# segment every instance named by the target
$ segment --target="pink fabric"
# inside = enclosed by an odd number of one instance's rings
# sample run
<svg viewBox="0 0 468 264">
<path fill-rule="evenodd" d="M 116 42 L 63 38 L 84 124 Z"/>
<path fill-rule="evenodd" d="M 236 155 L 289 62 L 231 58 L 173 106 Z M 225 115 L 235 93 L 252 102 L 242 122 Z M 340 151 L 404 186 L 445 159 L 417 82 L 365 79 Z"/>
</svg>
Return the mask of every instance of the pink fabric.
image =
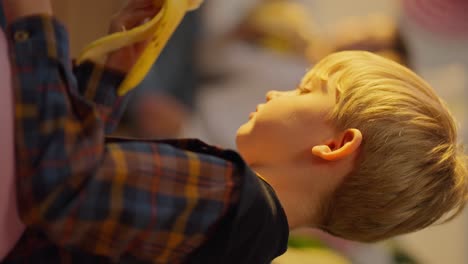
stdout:
<svg viewBox="0 0 468 264">
<path fill-rule="evenodd" d="M 16 199 L 16 193 L 14 173 L 14 162 L 13 113 L 13 99 L 10 67 L 8 57 L 7 44 L 4 33 L 0 28 L 0 261 L 5 257 L 20 237 L 24 229 L 24 227 L 20 221 L 18 214 Z"/>
</svg>

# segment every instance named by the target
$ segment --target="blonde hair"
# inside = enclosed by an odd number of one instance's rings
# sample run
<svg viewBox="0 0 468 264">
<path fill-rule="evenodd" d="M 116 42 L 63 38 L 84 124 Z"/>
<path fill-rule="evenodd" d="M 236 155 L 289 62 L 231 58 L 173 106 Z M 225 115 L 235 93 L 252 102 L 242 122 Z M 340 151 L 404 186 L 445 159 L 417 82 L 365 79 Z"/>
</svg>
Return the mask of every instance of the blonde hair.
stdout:
<svg viewBox="0 0 468 264">
<path fill-rule="evenodd" d="M 325 205 L 325 216 L 321 227 L 325 231 L 344 238 L 366 242 L 373 242 L 424 228 L 443 218 L 445 223 L 461 212 L 467 199 L 467 178 L 466 157 L 457 141 L 457 131 L 454 119 L 442 101 L 427 83 L 410 70 L 399 64 L 371 53 L 363 51 L 345 51 L 332 54 L 323 59 L 304 77 L 302 85 L 322 85 L 335 86 L 339 93 L 336 106 L 330 115 L 330 119 L 338 129 L 357 128 L 363 133 L 363 140 L 354 170 L 345 179 Z"/>
</svg>

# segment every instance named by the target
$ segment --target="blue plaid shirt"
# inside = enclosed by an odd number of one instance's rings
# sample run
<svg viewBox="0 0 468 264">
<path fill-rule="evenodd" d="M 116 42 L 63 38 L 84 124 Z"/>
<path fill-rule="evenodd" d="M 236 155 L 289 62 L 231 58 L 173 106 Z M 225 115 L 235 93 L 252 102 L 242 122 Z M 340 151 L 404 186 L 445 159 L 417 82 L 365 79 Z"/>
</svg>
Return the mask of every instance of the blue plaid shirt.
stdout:
<svg viewBox="0 0 468 264">
<path fill-rule="evenodd" d="M 121 103 L 126 99 L 117 95 L 116 90 L 123 76 L 89 61 L 75 68 L 70 62 L 66 30 L 53 18 L 45 16 L 34 16 L 19 20 L 8 26 L 8 34 L 14 81 L 15 105 L 16 158 L 18 201 L 20 214 L 28 229 L 8 258 L 7 263 L 25 262 L 44 263 L 137 262 L 174 263 L 184 262 L 187 257 L 209 239 L 225 216 L 233 210 L 238 202 L 241 185 L 245 178 L 254 175 L 235 152 L 216 148 L 195 140 L 153 141 L 137 141 L 129 139 L 110 139 L 107 135 L 113 131 L 122 113 Z"/>
</svg>

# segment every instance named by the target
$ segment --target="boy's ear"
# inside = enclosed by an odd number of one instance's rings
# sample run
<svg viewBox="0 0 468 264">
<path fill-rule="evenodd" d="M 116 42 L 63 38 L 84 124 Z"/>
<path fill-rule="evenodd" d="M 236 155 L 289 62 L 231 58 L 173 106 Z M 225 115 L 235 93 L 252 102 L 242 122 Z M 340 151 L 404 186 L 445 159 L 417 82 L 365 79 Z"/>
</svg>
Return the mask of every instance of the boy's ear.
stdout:
<svg viewBox="0 0 468 264">
<path fill-rule="evenodd" d="M 354 129 L 348 129 L 336 136 L 334 139 L 330 140 L 327 144 L 314 146 L 312 149 L 313 156 L 314 155 L 328 161 L 333 161 L 341 159 L 347 157 L 352 154 L 356 152 L 359 148 L 361 144 L 362 140 L 362 134 L 360 130 L 352 128 Z"/>
</svg>

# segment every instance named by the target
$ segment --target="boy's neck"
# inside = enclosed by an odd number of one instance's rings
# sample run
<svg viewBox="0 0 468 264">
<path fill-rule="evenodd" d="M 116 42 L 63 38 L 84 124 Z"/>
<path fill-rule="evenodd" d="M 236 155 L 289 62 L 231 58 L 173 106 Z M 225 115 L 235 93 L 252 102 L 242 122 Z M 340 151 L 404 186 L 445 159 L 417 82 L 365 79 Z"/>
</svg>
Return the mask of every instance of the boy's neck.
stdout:
<svg viewBox="0 0 468 264">
<path fill-rule="evenodd" d="M 316 227 L 320 221 L 320 208 L 322 196 L 326 191 L 321 187 L 327 185 L 320 182 L 320 178 L 327 178 L 325 177 L 318 177 L 318 172 L 310 168 L 298 166 L 257 166 L 253 165 L 252 167 L 255 172 L 272 186 L 279 200 L 282 205 L 287 217 L 290 229 L 301 227 Z"/>
</svg>

